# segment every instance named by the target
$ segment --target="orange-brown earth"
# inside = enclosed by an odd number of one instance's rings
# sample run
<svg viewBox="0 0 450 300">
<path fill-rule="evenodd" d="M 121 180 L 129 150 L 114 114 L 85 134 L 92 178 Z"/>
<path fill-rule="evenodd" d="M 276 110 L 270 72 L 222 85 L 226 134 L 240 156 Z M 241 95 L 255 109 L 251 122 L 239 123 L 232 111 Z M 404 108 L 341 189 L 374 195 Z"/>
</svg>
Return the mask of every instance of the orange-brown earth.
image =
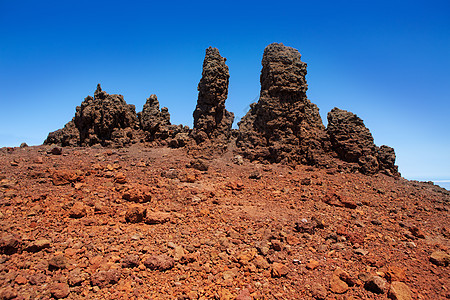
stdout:
<svg viewBox="0 0 450 300">
<path fill-rule="evenodd" d="M 0 149 L 0 252 L 0 299 L 291 299 L 449 299 L 449 227 L 448 208 L 450 193 L 430 183 L 413 182 L 380 174 L 371 176 L 343 173 L 333 169 L 321 169 L 300 165 L 294 168 L 285 165 L 249 163 L 227 152 L 219 158 L 203 161 L 193 160 L 183 149 L 151 148 L 136 145 L 125 149 L 85 148 L 63 148 L 61 153 L 50 146 Z"/>
</svg>

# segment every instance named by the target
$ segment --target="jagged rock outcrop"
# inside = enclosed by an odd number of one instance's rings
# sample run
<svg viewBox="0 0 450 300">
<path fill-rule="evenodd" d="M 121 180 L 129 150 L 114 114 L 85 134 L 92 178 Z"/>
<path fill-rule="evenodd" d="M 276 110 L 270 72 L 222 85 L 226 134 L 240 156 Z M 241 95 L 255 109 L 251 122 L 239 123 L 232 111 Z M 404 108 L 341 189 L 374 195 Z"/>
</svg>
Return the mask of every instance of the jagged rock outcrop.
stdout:
<svg viewBox="0 0 450 300">
<path fill-rule="evenodd" d="M 84 100 L 76 109 L 75 117 L 62 129 L 56 131 L 49 134 L 44 144 L 58 144 L 62 146 L 89 146 L 97 144 L 104 146 L 114 146 L 121 147 L 136 141 L 135 131 L 139 125 L 134 105 L 128 105 L 125 101 L 122 95 L 109 95 L 101 89 L 99 83 L 93 97 L 87 96 Z"/>
<path fill-rule="evenodd" d="M 380 171 L 392 176 L 398 174 L 397 166 L 395 166 L 395 153 L 393 148 L 386 146 L 377 147 L 374 143 L 373 137 L 368 128 L 364 125 L 363 120 L 356 115 L 345 110 L 334 108 L 327 115 L 328 122 L 327 131 L 333 150 L 336 152 L 339 158 L 346 162 L 357 164 L 357 169 L 365 174 L 373 174 Z"/>
<path fill-rule="evenodd" d="M 309 101 L 306 96 L 307 86 L 305 77 L 307 72 L 306 63 L 302 62 L 300 53 L 295 49 L 274 42 L 265 48 L 262 63 L 262 69 L 260 78 L 261 88 L 259 101 L 251 105 L 250 111 L 246 114 L 238 124 L 239 128 L 237 143 L 240 152 L 246 157 L 252 160 L 263 160 L 274 162 L 318 164 L 323 160 L 324 150 L 327 146 L 325 128 L 322 122 L 317 106 Z"/>
<path fill-rule="evenodd" d="M 225 110 L 225 102 L 228 94 L 229 72 L 226 63 L 226 59 L 221 56 L 217 48 L 209 47 L 206 51 L 203 67 L 202 77 L 199 83 L 198 88 L 199 94 L 196 108 L 193 114 L 194 120 L 194 126 L 191 135 L 198 145 L 203 144 L 206 146 L 212 146 L 216 148 L 225 148 L 228 141 L 231 135 L 231 129 L 234 118 L 234 114 Z"/>
<path fill-rule="evenodd" d="M 176 148 L 185 146 L 188 142 L 189 138 L 189 127 L 180 125 L 172 125 L 170 121 L 170 116 L 167 106 L 160 109 L 160 105 L 156 95 L 152 94 L 145 103 L 142 112 L 138 112 L 138 116 L 141 128 L 146 136 L 145 141 L 154 142 Z"/>
<path fill-rule="evenodd" d="M 53 132 L 49 133 L 47 138 L 44 142 L 44 144 L 56 144 L 64 147 L 69 146 L 80 146 L 80 141 L 79 132 L 75 125 L 74 118 L 67 123 L 64 127 Z"/>
</svg>

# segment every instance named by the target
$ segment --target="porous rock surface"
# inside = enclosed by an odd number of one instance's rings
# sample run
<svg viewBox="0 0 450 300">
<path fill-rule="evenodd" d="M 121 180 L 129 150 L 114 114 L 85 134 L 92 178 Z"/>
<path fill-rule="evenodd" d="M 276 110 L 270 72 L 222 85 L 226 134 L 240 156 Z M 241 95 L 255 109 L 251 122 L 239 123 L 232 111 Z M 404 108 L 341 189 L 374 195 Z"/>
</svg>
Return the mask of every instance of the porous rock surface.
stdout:
<svg viewBox="0 0 450 300">
<path fill-rule="evenodd" d="M 301 54 L 295 49 L 274 42 L 265 48 L 262 61 L 262 69 L 260 78 L 261 88 L 259 101 L 251 105 L 250 111 L 246 114 L 238 124 L 239 128 L 237 143 L 240 152 L 247 158 L 251 160 L 264 160 L 272 162 L 318 164 L 321 159 L 326 142 L 325 128 L 320 117 L 318 107 L 307 99 L 306 92 L 308 88 L 305 77 L 307 72 L 305 63 L 301 61 Z"/>
<path fill-rule="evenodd" d="M 381 170 L 388 175 L 398 175 L 397 166 L 394 165 L 395 161 L 395 153 L 393 148 L 384 145 L 380 147 L 376 146 L 372 135 L 368 128 L 364 125 L 363 120 L 353 113 L 338 108 L 334 108 L 328 113 L 327 117 L 328 121 L 327 132 L 331 142 L 332 148 L 337 154 L 340 159 L 346 162 L 355 163 L 355 168 L 365 174 L 373 174 Z"/>
<path fill-rule="evenodd" d="M 231 135 L 231 129 L 234 118 L 234 114 L 225 109 L 225 102 L 228 95 L 229 73 L 228 67 L 225 63 L 227 59 L 220 55 L 218 48 L 209 47 L 206 51 L 203 67 L 202 77 L 198 86 L 198 99 L 196 108 L 193 114 L 194 120 L 194 126 L 191 135 L 197 144 L 206 143 L 208 145 L 219 147 L 225 147 Z"/>
<path fill-rule="evenodd" d="M 91 146 L 97 144 L 104 146 L 124 146 L 132 143 L 135 138 L 133 129 L 137 129 L 138 121 L 134 105 L 130 105 L 126 103 L 122 95 L 110 94 L 103 92 L 99 83 L 93 97 L 89 96 L 85 98 L 81 105 L 76 108 L 75 117 L 62 129 L 49 133 L 49 134 L 44 144 L 58 144 L 62 146 Z"/>
<path fill-rule="evenodd" d="M 157 142 L 164 145 L 168 145 L 175 148 L 185 146 L 188 140 L 189 129 L 187 126 L 177 125 L 172 125 L 170 121 L 170 114 L 167 107 L 160 108 L 160 105 L 156 95 L 152 94 L 147 100 L 143 107 L 143 111 L 138 113 L 140 127 L 144 132 L 146 141 L 153 142 Z"/>
</svg>

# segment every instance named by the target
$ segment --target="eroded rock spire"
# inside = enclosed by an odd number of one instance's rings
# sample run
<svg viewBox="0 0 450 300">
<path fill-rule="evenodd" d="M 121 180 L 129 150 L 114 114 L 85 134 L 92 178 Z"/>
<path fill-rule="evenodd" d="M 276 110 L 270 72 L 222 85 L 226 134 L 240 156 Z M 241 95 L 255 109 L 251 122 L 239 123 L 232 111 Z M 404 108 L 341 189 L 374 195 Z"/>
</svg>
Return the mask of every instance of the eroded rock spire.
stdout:
<svg viewBox="0 0 450 300">
<path fill-rule="evenodd" d="M 198 99 L 196 108 L 193 114 L 194 120 L 194 127 L 191 135 L 197 144 L 210 144 L 221 147 L 225 147 L 231 135 L 231 128 L 234 118 L 234 114 L 225 110 L 225 101 L 228 95 L 229 73 L 228 67 L 225 63 L 226 59 L 221 56 L 218 49 L 209 47 L 206 51 L 203 67 L 202 77 L 198 86 Z"/>
<path fill-rule="evenodd" d="M 300 53 L 294 48 L 284 46 L 283 44 L 273 43 L 265 48 L 262 61 L 262 69 L 260 78 L 261 88 L 259 101 L 251 105 L 250 111 L 246 114 L 238 124 L 239 128 L 237 143 L 238 148 L 244 156 L 252 160 L 266 160 L 272 162 L 301 163 L 315 164 L 320 160 L 326 139 L 325 128 L 322 122 L 317 106 L 308 100 L 306 94 L 307 89 L 306 76 L 306 63 L 302 62 Z"/>
</svg>

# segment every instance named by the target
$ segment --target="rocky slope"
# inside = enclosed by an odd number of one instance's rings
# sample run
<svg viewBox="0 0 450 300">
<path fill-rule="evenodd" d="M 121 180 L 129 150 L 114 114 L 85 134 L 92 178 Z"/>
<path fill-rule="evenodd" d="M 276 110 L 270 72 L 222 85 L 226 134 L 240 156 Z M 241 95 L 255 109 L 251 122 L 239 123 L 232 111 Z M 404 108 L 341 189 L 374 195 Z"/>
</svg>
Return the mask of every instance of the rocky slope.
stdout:
<svg viewBox="0 0 450 300">
<path fill-rule="evenodd" d="M 49 146 L 0 149 L 0 299 L 311 299 L 449 299 L 449 192 L 429 183 L 412 182 L 382 174 L 370 175 L 343 173 L 337 168 L 326 169 L 300 165 L 295 168 L 280 164 L 263 164 L 239 160 L 229 152 L 212 160 L 192 160 L 183 149 L 151 148 L 137 144 L 121 149 L 93 148 L 56 148 Z"/>
</svg>

